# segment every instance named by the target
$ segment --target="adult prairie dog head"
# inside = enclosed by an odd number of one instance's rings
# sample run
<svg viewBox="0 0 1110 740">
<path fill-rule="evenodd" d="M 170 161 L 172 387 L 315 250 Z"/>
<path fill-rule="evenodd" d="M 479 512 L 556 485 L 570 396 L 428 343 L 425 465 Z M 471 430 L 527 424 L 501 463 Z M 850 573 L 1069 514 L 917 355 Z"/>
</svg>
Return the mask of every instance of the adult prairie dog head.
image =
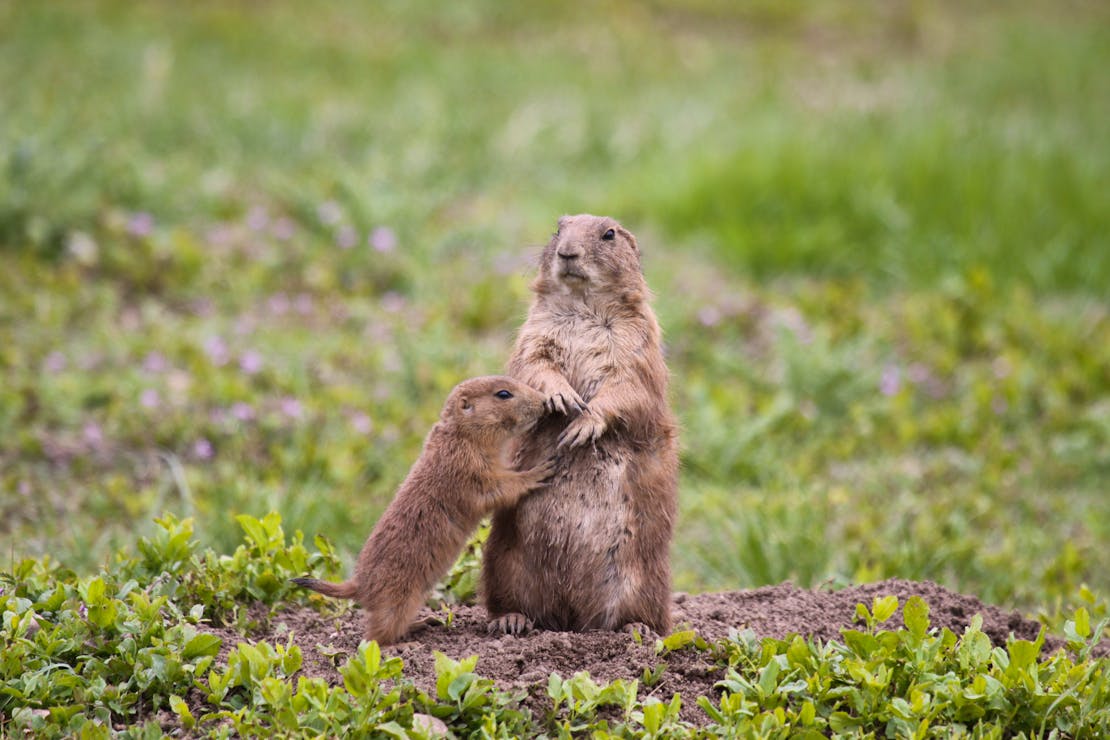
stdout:
<svg viewBox="0 0 1110 740">
<path fill-rule="evenodd" d="M 582 214 L 559 218 L 557 230 L 542 254 L 539 275 L 532 288 L 540 296 L 564 296 L 576 299 L 598 295 L 637 300 L 642 298 L 646 288 L 642 273 L 639 248 L 633 235 L 612 218 Z"/>
</svg>

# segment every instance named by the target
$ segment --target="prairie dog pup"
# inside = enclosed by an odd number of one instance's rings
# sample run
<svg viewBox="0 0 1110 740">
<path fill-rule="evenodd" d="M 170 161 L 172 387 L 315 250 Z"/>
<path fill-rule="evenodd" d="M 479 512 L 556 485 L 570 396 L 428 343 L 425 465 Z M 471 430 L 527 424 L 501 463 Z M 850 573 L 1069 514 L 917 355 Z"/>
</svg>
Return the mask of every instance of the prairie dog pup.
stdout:
<svg viewBox="0 0 1110 740">
<path fill-rule="evenodd" d="M 670 546 L 676 509 L 678 456 L 676 424 L 667 399 L 668 372 L 662 355 L 660 327 L 649 304 L 650 295 L 642 274 L 639 248 L 633 235 L 611 218 L 581 215 L 563 217 L 542 255 L 530 313 L 521 328 L 506 372 L 542 392 L 553 413 L 522 439 L 518 458 L 522 466 L 536 465 L 558 450 L 555 473 L 546 488 L 495 514 L 483 561 L 483 598 L 491 618 L 490 631 L 525 632 L 532 626 L 563 630 L 614 629 L 640 625 L 662 633 L 670 629 Z"/>
<path fill-rule="evenodd" d="M 352 579 L 337 584 L 310 578 L 292 579 L 296 583 L 329 596 L 356 599 L 366 613 L 365 639 L 392 644 L 409 630 L 412 620 L 434 583 L 448 570 L 483 517 L 497 509 L 516 503 L 524 494 L 542 485 L 554 468 L 546 458 L 524 470 L 512 469 L 514 439 L 534 426 L 545 412 L 543 395 L 519 381 L 505 376 L 484 376 L 463 381 L 452 390 L 437 422 L 426 437 L 422 452 L 363 546 Z"/>
</svg>

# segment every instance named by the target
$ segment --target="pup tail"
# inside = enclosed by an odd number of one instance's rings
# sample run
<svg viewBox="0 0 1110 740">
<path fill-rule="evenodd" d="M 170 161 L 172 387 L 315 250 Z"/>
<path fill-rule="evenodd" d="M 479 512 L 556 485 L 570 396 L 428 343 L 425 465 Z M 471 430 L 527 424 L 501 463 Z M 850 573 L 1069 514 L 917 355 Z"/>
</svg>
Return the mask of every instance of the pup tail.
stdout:
<svg viewBox="0 0 1110 740">
<path fill-rule="evenodd" d="M 334 583 L 308 577 L 291 578 L 291 582 L 299 586 L 313 590 L 330 597 L 341 598 L 354 598 L 357 593 L 357 589 L 354 579 L 340 583 Z"/>
</svg>

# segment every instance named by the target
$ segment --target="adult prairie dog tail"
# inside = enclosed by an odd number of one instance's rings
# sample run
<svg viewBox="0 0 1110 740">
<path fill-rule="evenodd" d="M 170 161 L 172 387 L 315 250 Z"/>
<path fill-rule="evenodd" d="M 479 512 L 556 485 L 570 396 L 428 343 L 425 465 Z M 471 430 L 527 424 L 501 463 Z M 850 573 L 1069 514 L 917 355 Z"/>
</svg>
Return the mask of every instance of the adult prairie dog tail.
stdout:
<svg viewBox="0 0 1110 740">
<path fill-rule="evenodd" d="M 358 592 L 357 586 L 354 580 L 350 580 L 340 583 L 334 583 L 308 577 L 298 577 L 290 580 L 299 586 L 313 590 L 330 597 L 341 598 L 355 598 Z"/>
</svg>

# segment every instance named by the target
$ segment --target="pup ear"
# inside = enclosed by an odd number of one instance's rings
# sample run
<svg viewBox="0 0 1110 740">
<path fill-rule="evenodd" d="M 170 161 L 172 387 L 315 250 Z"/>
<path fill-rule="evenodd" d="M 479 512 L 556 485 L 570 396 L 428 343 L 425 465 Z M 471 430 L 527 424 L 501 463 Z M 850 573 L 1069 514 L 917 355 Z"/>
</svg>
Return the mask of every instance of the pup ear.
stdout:
<svg viewBox="0 0 1110 740">
<path fill-rule="evenodd" d="M 622 227 L 618 227 L 619 232 L 630 244 L 634 252 L 639 253 L 639 250 L 637 242 L 634 236 L 628 231 Z"/>
<path fill-rule="evenodd" d="M 472 406 L 469 398 L 465 395 L 461 395 L 459 401 L 459 406 L 464 412 L 468 413 L 472 412 Z"/>
</svg>

